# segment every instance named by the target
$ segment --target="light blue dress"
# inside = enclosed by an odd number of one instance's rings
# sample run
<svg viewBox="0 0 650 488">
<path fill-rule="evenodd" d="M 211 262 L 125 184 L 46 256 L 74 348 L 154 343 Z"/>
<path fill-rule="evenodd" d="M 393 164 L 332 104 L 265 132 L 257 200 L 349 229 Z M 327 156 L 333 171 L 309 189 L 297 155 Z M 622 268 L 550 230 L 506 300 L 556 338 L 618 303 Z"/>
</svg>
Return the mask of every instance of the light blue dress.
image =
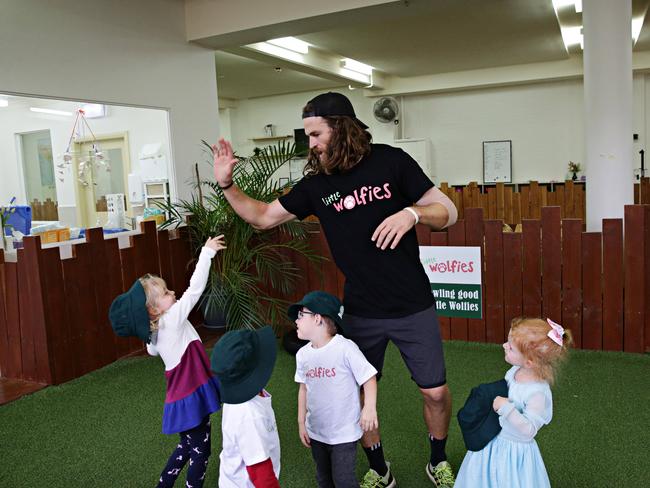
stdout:
<svg viewBox="0 0 650 488">
<path fill-rule="evenodd" d="M 455 488 L 539 488 L 550 487 L 550 482 L 537 444 L 534 438 L 539 429 L 550 422 L 552 417 L 552 394 L 547 382 L 517 382 L 514 377 L 519 366 L 513 366 L 505 375 L 509 390 L 508 395 L 509 402 L 500 408 L 498 412 L 502 430 L 485 448 L 477 452 L 468 451 L 461 466 L 456 479 Z"/>
</svg>

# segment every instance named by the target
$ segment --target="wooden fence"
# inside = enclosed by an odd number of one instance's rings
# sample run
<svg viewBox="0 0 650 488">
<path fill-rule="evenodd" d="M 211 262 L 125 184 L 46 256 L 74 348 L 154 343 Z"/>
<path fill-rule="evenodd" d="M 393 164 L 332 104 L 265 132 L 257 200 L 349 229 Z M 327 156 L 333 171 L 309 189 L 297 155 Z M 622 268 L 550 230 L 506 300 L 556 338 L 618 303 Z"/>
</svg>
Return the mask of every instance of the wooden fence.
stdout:
<svg viewBox="0 0 650 488">
<path fill-rule="evenodd" d="M 465 209 L 465 218 L 444 232 L 432 232 L 427 226 L 417 225 L 418 239 L 421 245 L 481 246 L 483 262 L 483 319 L 440 318 L 443 339 L 499 343 L 505 341 L 511 319 L 518 316 L 549 317 L 572 330 L 578 348 L 642 353 L 650 350 L 650 205 L 631 205 L 625 207 L 625 219 L 604 219 L 602 232 L 584 232 L 582 219 L 562 219 L 560 207 L 545 207 L 540 210 L 541 219 L 523 219 L 521 233 L 502 232 L 502 220 L 484 220 L 482 208 Z M 303 271 L 305 280 L 292 298 L 298 298 L 309 290 L 321 288 L 342 297 L 344 278 L 330 260 L 322 264 L 319 269 L 308 269 L 304 263 L 297 262 Z M 311 235 L 311 245 L 325 256 L 331 257 L 327 243 L 321 232 L 315 230 Z"/>
<path fill-rule="evenodd" d="M 440 184 L 440 188 L 455 204 L 459 212 L 459 218 L 464 219 L 465 208 L 483 208 L 485 219 L 500 219 L 511 225 L 521 224 L 524 219 L 541 219 L 541 208 L 548 206 L 559 206 L 561 218 L 578 218 L 584 220 L 586 208 L 585 195 L 585 183 L 580 181 L 574 182 L 569 180 L 561 183 L 540 183 L 535 181 L 525 184 L 509 184 L 499 183 L 492 185 L 480 185 L 474 182 L 464 186 L 450 186 L 444 182 Z M 634 185 L 634 204 L 650 204 L 650 178 L 646 177 Z"/>
<path fill-rule="evenodd" d="M 120 338 L 114 335 L 108 320 L 108 309 L 115 296 L 127 290 L 136 278 L 147 272 L 155 272 L 166 278 L 171 289 L 184 290 L 189 282 L 187 265 L 191 256 L 188 239 L 181 233 L 173 238 L 168 231 L 156 231 L 155 222 L 143 222 L 143 234 L 131 236 L 131 246 L 120 250 L 117 239 L 104 239 L 102 229 L 89 229 L 87 235 L 87 242 L 73 245 L 73 258 L 61 260 L 58 248 L 41 249 L 40 237 L 25 237 L 24 248 L 17 251 L 17 262 L 5 262 L 4 255 L 0 251 L 0 279 L 2 283 L 0 306 L 0 370 L 3 377 L 23 379 L 48 384 L 58 384 L 80 376 L 112 362 L 119 358 L 143 349 L 143 343 L 136 339 Z"/>
<path fill-rule="evenodd" d="M 604 219 L 602 232 L 583 232 L 583 220 L 562 219 L 560 207 L 542 207 L 540 219 L 523 219 L 521 233 L 503 233 L 501 220 L 484 220 L 482 208 L 465 208 L 464 218 L 446 231 L 434 233 L 421 224 L 416 228 L 420 245 L 480 246 L 482 250 L 483 268 L 483 319 L 440 318 L 442 338 L 497 343 L 505 340 L 511 319 L 521 315 L 549 317 L 571 329 L 579 348 L 643 353 L 650 350 L 650 205 L 631 205 L 625 207 L 625 219 Z M 185 232 L 156 231 L 154 222 L 143 222 L 143 234 L 131 237 L 130 247 L 120 249 L 117 239 L 104 239 L 101 229 L 89 229 L 86 243 L 73 245 L 73 258 L 61 260 L 58 248 L 41 249 L 39 237 L 25 237 L 24 249 L 18 250 L 16 262 L 6 262 L 0 251 L 0 371 L 2 376 L 52 384 L 63 383 L 144 348 L 141 341 L 115 337 L 108 321 L 108 309 L 113 298 L 130 287 L 136 278 L 147 272 L 156 272 L 166 279 L 171 289 L 180 291 L 186 289 L 191 271 L 187 266 L 192 256 Z M 295 302 L 309 290 L 322 289 L 342 297 L 344 278 L 331 260 L 310 267 L 304 258 L 288 253 L 287 258 L 299 268 L 303 277 L 293 295 L 284 298 Z M 321 254 L 332 258 L 319 224 L 311 224 L 310 245 Z"/>
</svg>

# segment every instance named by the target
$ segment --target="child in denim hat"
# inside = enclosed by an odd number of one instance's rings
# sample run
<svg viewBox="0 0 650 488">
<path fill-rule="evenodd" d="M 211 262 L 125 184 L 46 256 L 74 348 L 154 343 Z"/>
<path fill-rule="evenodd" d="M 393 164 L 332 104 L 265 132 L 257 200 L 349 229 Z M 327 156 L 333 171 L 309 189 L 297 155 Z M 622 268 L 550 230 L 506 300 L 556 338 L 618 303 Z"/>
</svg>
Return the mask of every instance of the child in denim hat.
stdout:
<svg viewBox="0 0 650 488">
<path fill-rule="evenodd" d="M 272 329 L 268 326 L 257 330 L 239 330 L 226 333 L 214 347 L 211 360 L 212 368 L 220 381 L 223 404 L 222 425 L 223 442 L 220 457 L 219 488 L 279 488 L 280 460 L 280 444 L 274 412 L 272 408 L 272 397 L 265 389 L 272 373 L 276 357 L 276 339 Z"/>
<path fill-rule="evenodd" d="M 130 290 L 116 298 L 110 307 L 109 316 L 113 329 L 118 336 L 135 336 L 147 343 L 147 351 L 152 355 L 160 355 L 165 365 L 165 374 L 167 381 L 167 390 L 163 414 L 163 434 L 179 433 L 180 440 L 160 476 L 158 487 L 171 487 L 187 462 L 189 461 L 186 487 L 202 488 L 211 448 L 210 414 L 220 409 L 219 383 L 211 372 L 208 358 L 198 334 L 187 318 L 203 293 L 208 279 L 211 262 L 217 251 L 225 248 L 222 235 L 208 239 L 201 251 L 195 270 L 191 278 L 189 287 L 177 302 L 174 291 L 168 290 L 164 280 L 155 276 L 147 275 L 135 281 Z"/>
<path fill-rule="evenodd" d="M 355 474 L 357 442 L 365 431 L 378 428 L 376 405 L 376 369 L 368 362 L 355 343 L 336 332 L 341 331 L 343 308 L 338 298 L 323 291 L 311 291 L 299 302 L 289 307 L 288 316 L 296 322 L 299 339 L 311 341 L 299 350 L 296 356 L 296 368 L 295 381 L 299 383 L 298 418 L 300 440 L 306 447 L 310 447 L 316 466 L 318 487 L 358 488 L 359 484 Z M 362 410 L 360 399 L 360 385 L 364 391 L 364 404 Z"/>
</svg>

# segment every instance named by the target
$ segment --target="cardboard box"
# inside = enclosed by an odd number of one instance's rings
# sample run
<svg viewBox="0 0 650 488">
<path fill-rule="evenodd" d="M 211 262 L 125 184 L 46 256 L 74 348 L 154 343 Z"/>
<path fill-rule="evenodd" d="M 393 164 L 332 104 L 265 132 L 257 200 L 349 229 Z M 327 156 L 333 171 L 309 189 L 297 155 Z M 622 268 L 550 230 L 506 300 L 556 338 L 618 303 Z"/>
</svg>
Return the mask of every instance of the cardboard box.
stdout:
<svg viewBox="0 0 650 488">
<path fill-rule="evenodd" d="M 156 215 L 149 216 L 143 219 L 144 221 L 148 221 L 152 220 L 155 221 L 157 226 L 162 224 L 164 223 L 166 219 L 164 215 L 160 214 Z"/>
<path fill-rule="evenodd" d="M 39 234 L 41 239 L 41 244 L 46 244 L 58 242 L 58 232 L 55 228 L 51 230 L 47 230 Z"/>
<path fill-rule="evenodd" d="M 57 239 L 59 242 L 64 241 L 70 240 L 70 228 L 63 228 L 61 229 L 57 229 Z"/>
</svg>

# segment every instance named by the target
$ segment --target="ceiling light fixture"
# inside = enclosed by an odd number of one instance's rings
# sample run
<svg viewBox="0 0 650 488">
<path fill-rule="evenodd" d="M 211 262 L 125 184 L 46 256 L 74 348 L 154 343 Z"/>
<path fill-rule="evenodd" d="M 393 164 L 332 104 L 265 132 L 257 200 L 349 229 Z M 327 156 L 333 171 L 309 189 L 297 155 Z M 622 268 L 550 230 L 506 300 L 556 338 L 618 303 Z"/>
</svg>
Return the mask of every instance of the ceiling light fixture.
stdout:
<svg viewBox="0 0 650 488">
<path fill-rule="evenodd" d="M 0 98 L 0 107 L 7 107 L 8 105 L 8 99 Z"/>
<path fill-rule="evenodd" d="M 84 111 L 86 119 L 93 118 L 100 118 L 106 116 L 106 106 L 102 104 L 85 104 L 80 108 Z"/>
<path fill-rule="evenodd" d="M 640 34 L 643 24 L 644 20 L 644 16 L 639 16 L 641 17 L 634 18 L 632 19 L 631 28 L 632 32 L 632 36 L 634 43 L 636 43 Z"/>
<path fill-rule="evenodd" d="M 302 54 L 308 54 L 309 48 L 309 44 L 301 40 L 294 37 L 284 37 L 280 38 L 272 39 L 266 41 L 267 43 Z"/>
<path fill-rule="evenodd" d="M 340 68 L 339 73 L 343 76 L 352 80 L 362 83 L 366 84 L 370 84 L 372 79 L 371 75 L 367 75 L 362 73 L 345 68 Z"/>
<path fill-rule="evenodd" d="M 373 67 L 350 58 L 345 58 L 341 60 L 341 66 L 345 69 L 364 74 L 370 76 L 373 71 Z"/>
<path fill-rule="evenodd" d="M 581 0 L 552 0 L 552 3 L 557 15 L 558 10 L 565 7 L 572 6 L 577 9 L 577 5 L 578 1 L 581 5 Z"/>
<path fill-rule="evenodd" d="M 52 115 L 73 116 L 72 112 L 63 111 L 50 109 L 40 108 L 34 107 L 30 107 L 30 111 L 39 113 L 43 113 Z"/>
<path fill-rule="evenodd" d="M 299 63 L 305 63 L 303 54 L 298 53 L 294 51 L 265 42 L 255 43 L 247 46 L 255 50 L 260 51 L 273 56 L 278 57 Z"/>
</svg>

